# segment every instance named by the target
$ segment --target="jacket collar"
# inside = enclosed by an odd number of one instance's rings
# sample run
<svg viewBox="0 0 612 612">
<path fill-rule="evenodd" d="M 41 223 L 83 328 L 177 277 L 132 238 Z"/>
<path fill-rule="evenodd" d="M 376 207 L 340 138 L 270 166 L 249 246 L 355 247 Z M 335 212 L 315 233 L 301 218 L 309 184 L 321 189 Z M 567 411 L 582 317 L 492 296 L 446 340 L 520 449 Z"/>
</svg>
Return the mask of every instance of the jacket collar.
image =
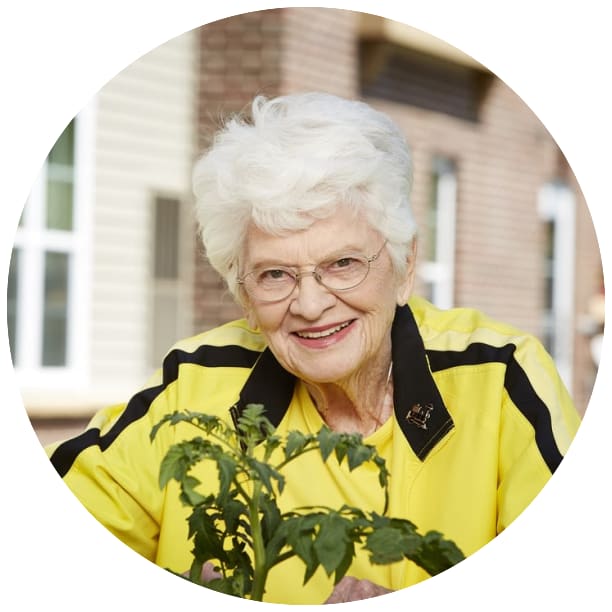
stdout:
<svg viewBox="0 0 612 612">
<path fill-rule="evenodd" d="M 392 328 L 392 350 L 395 417 L 406 439 L 419 459 L 424 460 L 432 448 L 452 429 L 454 425 L 431 374 L 424 345 L 411 309 L 406 305 L 397 308 Z M 243 409 L 250 403 L 263 404 L 266 409 L 266 415 L 276 427 L 286 413 L 292 398 L 295 384 L 295 377 L 282 368 L 270 350 L 266 348 L 259 357 L 241 391 L 238 402 L 230 409 L 234 423 Z"/>
</svg>

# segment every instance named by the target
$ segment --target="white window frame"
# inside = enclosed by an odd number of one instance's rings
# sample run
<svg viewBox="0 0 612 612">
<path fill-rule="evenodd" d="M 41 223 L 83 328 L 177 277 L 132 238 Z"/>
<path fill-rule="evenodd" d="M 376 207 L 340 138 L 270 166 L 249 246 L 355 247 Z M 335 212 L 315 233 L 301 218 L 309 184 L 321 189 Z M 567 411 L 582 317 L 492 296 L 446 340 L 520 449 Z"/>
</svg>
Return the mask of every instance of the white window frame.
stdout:
<svg viewBox="0 0 612 612">
<path fill-rule="evenodd" d="M 455 250 L 456 228 L 457 192 L 457 175 L 454 162 L 447 158 L 438 157 L 433 160 L 432 172 L 436 187 L 436 206 L 437 214 L 435 230 L 435 251 L 433 260 L 425 260 L 420 264 L 419 273 L 422 280 L 431 287 L 431 298 L 433 305 L 443 309 L 453 308 L 454 304 L 455 274 Z"/>
<path fill-rule="evenodd" d="M 23 391 L 82 389 L 90 382 L 90 345 L 92 233 L 92 213 L 94 174 L 95 106 L 91 103 L 75 117 L 73 204 L 73 223 L 70 231 L 45 228 L 47 162 L 42 168 L 33 186 L 23 212 L 23 220 L 16 233 L 14 247 L 19 249 L 19 273 L 17 287 L 16 353 L 13 357 L 17 381 Z M 69 253 L 67 313 L 66 366 L 42 366 L 42 348 L 45 251 Z"/>
<path fill-rule="evenodd" d="M 554 224 L 553 256 L 552 261 L 553 286 L 552 293 L 551 328 L 553 340 L 551 353 L 561 377 L 570 393 L 572 389 L 573 359 L 574 355 L 574 315 L 575 269 L 576 198 L 574 193 L 568 185 L 559 181 L 553 181 L 543 185 L 538 194 L 538 214 L 542 220 Z"/>
</svg>

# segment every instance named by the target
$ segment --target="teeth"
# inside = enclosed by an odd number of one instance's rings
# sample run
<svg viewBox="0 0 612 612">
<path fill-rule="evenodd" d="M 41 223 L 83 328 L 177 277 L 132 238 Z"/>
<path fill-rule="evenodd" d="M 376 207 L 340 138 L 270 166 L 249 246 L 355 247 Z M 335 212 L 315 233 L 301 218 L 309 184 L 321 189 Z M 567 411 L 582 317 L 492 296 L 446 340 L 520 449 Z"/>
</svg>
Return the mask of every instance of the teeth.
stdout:
<svg viewBox="0 0 612 612">
<path fill-rule="evenodd" d="M 331 335 L 347 327 L 350 322 L 346 322 L 333 328 L 324 331 L 316 332 L 296 332 L 298 336 L 303 338 L 314 339 L 326 337 Z"/>
</svg>

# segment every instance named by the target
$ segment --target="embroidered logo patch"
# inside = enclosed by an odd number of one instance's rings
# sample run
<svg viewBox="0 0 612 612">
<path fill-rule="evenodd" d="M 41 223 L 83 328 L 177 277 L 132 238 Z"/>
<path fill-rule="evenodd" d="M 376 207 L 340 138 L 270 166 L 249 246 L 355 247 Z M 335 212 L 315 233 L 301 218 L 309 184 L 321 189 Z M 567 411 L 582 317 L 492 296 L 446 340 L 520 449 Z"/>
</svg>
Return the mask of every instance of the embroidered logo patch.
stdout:
<svg viewBox="0 0 612 612">
<path fill-rule="evenodd" d="M 434 409 L 433 404 L 429 403 L 423 407 L 420 403 L 416 403 L 411 407 L 406 416 L 406 419 L 412 424 L 424 430 L 427 430 L 427 421 L 430 417 L 431 413 Z"/>
</svg>

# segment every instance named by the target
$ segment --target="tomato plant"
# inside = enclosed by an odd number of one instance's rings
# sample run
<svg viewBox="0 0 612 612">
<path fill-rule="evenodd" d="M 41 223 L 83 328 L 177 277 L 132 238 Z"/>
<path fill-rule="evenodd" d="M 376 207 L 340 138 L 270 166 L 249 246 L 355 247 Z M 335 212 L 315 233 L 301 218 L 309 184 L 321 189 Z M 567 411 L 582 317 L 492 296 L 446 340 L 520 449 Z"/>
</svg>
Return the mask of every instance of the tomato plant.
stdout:
<svg viewBox="0 0 612 612">
<path fill-rule="evenodd" d="M 292 431 L 282 438 L 266 417 L 262 405 L 249 404 L 234 426 L 215 416 L 187 411 L 168 414 L 151 430 L 152 441 L 163 424 L 190 423 L 201 431 L 202 435 L 172 445 L 161 462 L 159 484 L 162 489 L 173 479 L 179 483 L 181 502 L 193 509 L 189 517 L 189 536 L 193 541 L 193 560 L 189 573 L 189 580 L 226 594 L 261 601 L 264 595 L 267 576 L 272 568 L 296 555 L 305 564 L 304 585 L 321 565 L 336 584 L 348 571 L 358 545 L 367 551 L 372 564 L 387 564 L 409 559 L 434 576 L 465 558 L 459 548 L 436 530 L 421 535 L 414 524 L 407 519 L 387 517 L 389 472 L 374 446 L 364 444 L 361 435 L 335 432 L 324 426 L 315 434 Z M 339 508 L 312 506 L 282 512 L 277 502 L 286 484 L 283 468 L 304 454 L 317 451 L 324 462 L 333 454 L 340 463 L 346 460 L 350 472 L 369 462 L 376 466 L 384 500 L 382 514 L 345 505 Z M 216 463 L 218 478 L 217 492 L 205 494 L 197 490 L 203 485 L 191 472 L 202 460 Z M 203 584 L 201 576 L 205 562 L 212 562 L 219 576 Z"/>
</svg>

